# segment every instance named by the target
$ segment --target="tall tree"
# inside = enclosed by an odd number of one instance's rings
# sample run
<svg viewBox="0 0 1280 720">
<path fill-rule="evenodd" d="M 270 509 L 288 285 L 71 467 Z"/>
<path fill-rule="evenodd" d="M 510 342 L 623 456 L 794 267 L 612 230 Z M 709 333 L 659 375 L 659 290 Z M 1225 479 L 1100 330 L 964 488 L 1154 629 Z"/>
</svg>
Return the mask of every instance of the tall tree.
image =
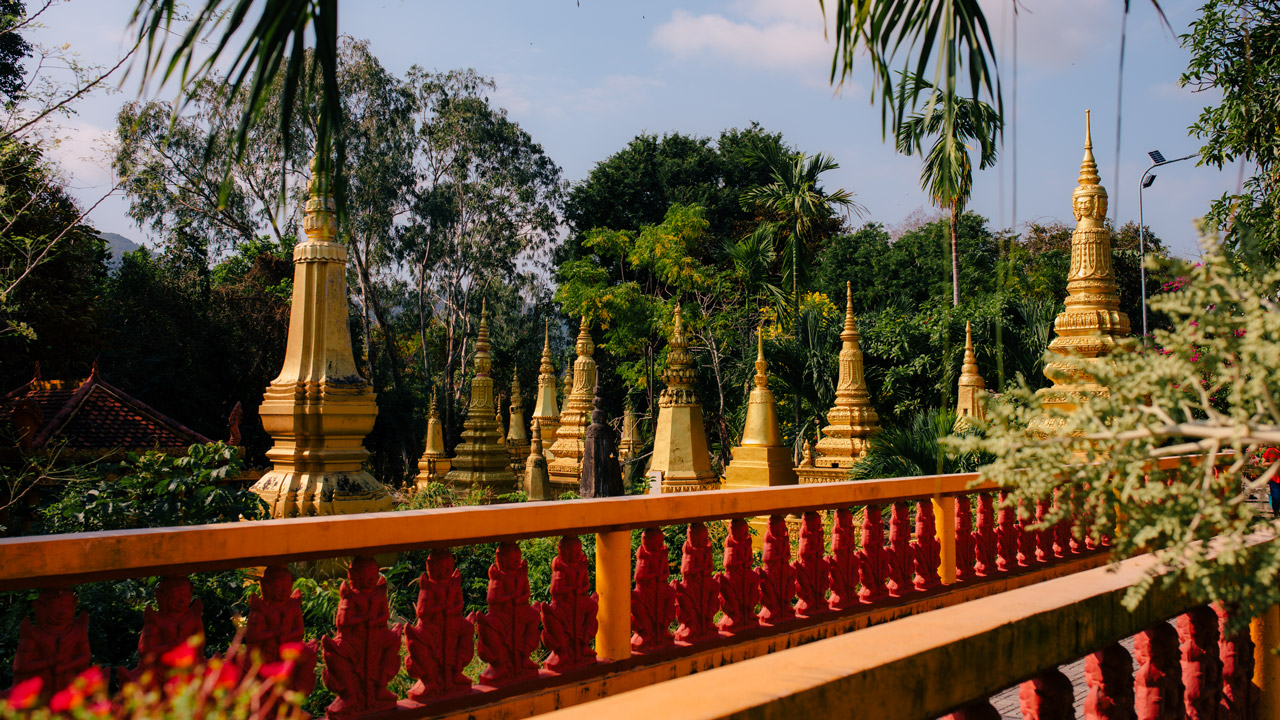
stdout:
<svg viewBox="0 0 1280 720">
<path fill-rule="evenodd" d="M 11 107 L 22 98 L 25 85 L 22 61 L 31 54 L 32 47 L 19 31 L 26 16 L 25 3 L 21 0 L 0 0 L 0 95 L 4 96 L 6 106 Z"/>
<path fill-rule="evenodd" d="M 960 216 L 972 193 L 973 170 L 968 143 L 976 142 L 979 149 L 979 168 L 984 169 L 994 164 L 997 158 L 997 137 L 1002 128 L 1002 120 L 997 111 L 987 103 L 960 96 L 952 91 L 944 91 L 921 112 L 911 114 L 897 129 L 896 145 L 899 152 L 910 155 L 918 152 L 925 156 L 921 173 L 921 185 L 935 204 L 949 213 L 951 230 L 950 239 L 953 291 L 953 306 L 960 306 L 960 290 L 957 233 Z M 900 95 L 919 94 L 921 86 L 931 88 L 932 84 L 917 75 L 904 75 L 898 87 Z M 933 142 L 925 152 L 926 137 L 933 137 Z"/>
</svg>

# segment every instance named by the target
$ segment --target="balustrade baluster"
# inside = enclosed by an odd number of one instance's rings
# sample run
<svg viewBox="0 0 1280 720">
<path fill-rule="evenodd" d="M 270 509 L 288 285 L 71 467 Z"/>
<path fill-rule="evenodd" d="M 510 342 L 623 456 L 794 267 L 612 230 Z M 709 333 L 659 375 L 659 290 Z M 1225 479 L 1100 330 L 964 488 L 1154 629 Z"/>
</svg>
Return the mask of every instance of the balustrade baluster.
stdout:
<svg viewBox="0 0 1280 720">
<path fill-rule="evenodd" d="M 1222 669 L 1218 654 L 1219 631 L 1217 615 L 1207 606 L 1200 606 L 1179 617 L 1177 627 L 1180 644 L 1185 714 L 1187 720 L 1212 720 L 1218 717 L 1222 692 Z"/>
<path fill-rule="evenodd" d="M 975 574 L 980 577 L 990 577 L 1004 567 L 999 562 L 999 536 L 997 532 L 992 492 L 978 493 L 977 527 L 973 534 L 975 554 Z"/>
<path fill-rule="evenodd" d="M 1061 559 L 1074 552 L 1071 542 L 1071 524 L 1069 515 L 1064 515 L 1053 527 L 1053 551 L 1055 557 Z M 1054 495 L 1054 509 L 1060 513 L 1065 512 L 1062 500 L 1063 490 L 1058 488 Z"/>
<path fill-rule="evenodd" d="M 1089 691 L 1084 706 L 1085 720 L 1136 720 L 1134 709 L 1134 688 L 1131 656 L 1123 646 L 1115 643 L 1086 657 L 1085 666 L 1085 676 Z"/>
<path fill-rule="evenodd" d="M 1022 683 L 1019 689 L 1019 702 L 1023 720 L 1074 720 L 1074 692 L 1071 680 L 1055 668 L 1044 672 L 1032 679 Z"/>
<path fill-rule="evenodd" d="M 798 551 L 799 558 L 791 564 L 795 576 L 798 599 L 794 609 L 797 614 L 803 617 L 809 617 L 829 609 L 826 592 L 830 584 L 831 569 L 828 560 L 824 555 L 825 545 L 822 515 L 815 511 L 806 511 L 802 517 Z M 850 587 L 849 597 L 855 597 Z M 849 526 L 850 533 L 853 527 Z"/>
<path fill-rule="evenodd" d="M 65 688 L 81 673 L 89 669 L 92 665 L 88 634 L 89 616 L 78 610 L 75 590 L 65 589 L 42 589 L 32 605 L 34 619 L 24 616 L 19 625 L 18 643 L 13 662 L 14 685 L 36 678 L 41 680 L 41 700 L 46 701 L 55 693 Z"/>
<path fill-rule="evenodd" d="M 537 611 L 531 606 L 527 564 L 515 542 L 502 542 L 496 550 L 496 561 L 489 567 L 486 613 L 474 612 L 469 616 L 478 633 L 477 654 L 489 665 L 481 674 L 481 681 L 489 685 L 500 685 L 536 676 L 539 668 L 529 657 L 539 644 L 539 620 Z"/>
<path fill-rule="evenodd" d="M 1030 567 L 1036 560 L 1037 539 L 1040 532 L 1029 528 L 1034 522 L 1033 516 L 1027 512 L 1025 502 L 1019 501 L 1016 516 L 1016 525 L 1018 529 L 1018 536 L 1016 559 L 1017 566 L 1023 568 Z M 1024 514 L 1028 514 L 1027 518 Z"/>
<path fill-rule="evenodd" d="M 888 590 L 891 597 L 901 597 L 911 588 L 914 562 L 911 540 L 909 509 L 906 502 L 898 502 L 893 504 L 890 517 Z"/>
<path fill-rule="evenodd" d="M 719 588 L 721 608 L 724 614 L 717 624 L 720 631 L 732 633 L 758 626 L 759 620 L 755 610 L 761 595 L 759 576 L 753 570 L 752 542 L 747 521 L 736 517 L 730 524 L 730 531 L 724 542 L 724 571 L 716 575 Z"/>
<path fill-rule="evenodd" d="M 998 511 L 996 535 L 998 542 L 999 558 L 997 562 L 997 569 L 1004 571 L 1012 570 L 1018 566 L 1018 549 L 1020 544 L 1021 528 L 1017 522 L 1015 509 L 1007 503 L 1007 493 L 1001 492 L 999 496 L 1000 506 Z"/>
<path fill-rule="evenodd" d="M 960 496 L 955 498 L 955 528 L 954 532 L 955 554 L 955 572 L 957 581 L 971 580 L 976 575 L 977 551 L 976 534 L 973 527 L 973 517 L 971 504 L 968 496 Z"/>
<path fill-rule="evenodd" d="M 405 669 L 417 681 L 407 694 L 412 701 L 423 702 L 472 690 L 472 682 L 462 671 L 473 660 L 475 631 L 471 620 L 465 617 L 460 572 L 456 569 L 452 552 L 448 549 L 431 550 L 425 565 L 425 571 L 418 579 L 419 591 L 415 605 L 416 621 L 404 630 L 407 655 Z"/>
<path fill-rule="evenodd" d="M 772 515 L 765 535 L 761 567 L 756 569 L 761 589 L 761 608 L 758 615 L 761 625 L 770 626 L 796 618 L 792 602 L 796 594 L 796 581 L 790 558 L 790 539 L 785 517 L 781 515 Z"/>
<path fill-rule="evenodd" d="M 885 539 L 880 505 L 866 505 L 863 510 L 861 546 L 858 556 L 859 578 L 862 586 L 858 596 L 865 602 L 875 602 L 887 595 L 886 581 L 890 573 L 890 553 L 884 545 Z"/>
<path fill-rule="evenodd" d="M 635 583 L 631 607 L 632 629 L 631 648 L 636 651 L 650 651 L 670 646 L 675 642 L 669 627 L 676 614 L 675 591 L 669 582 L 669 564 L 668 551 L 661 528 L 646 528 L 642 534 L 642 539 L 636 554 Z"/>
<path fill-rule="evenodd" d="M 1035 531 L 1035 546 L 1034 556 L 1037 562 L 1044 563 L 1051 561 L 1055 556 L 1053 547 L 1056 530 L 1056 526 L 1047 526 Z M 1043 498 L 1035 503 L 1035 521 L 1038 526 L 1044 524 L 1049 514 L 1049 502 Z"/>
<path fill-rule="evenodd" d="M 256 661 L 264 667 L 285 660 L 285 652 L 292 656 L 293 671 L 284 683 L 290 690 L 305 695 L 310 694 L 316 685 L 315 669 L 319 650 L 317 640 L 304 641 L 305 630 L 300 591 L 293 590 L 294 578 L 284 565 L 267 567 L 260 582 L 260 594 L 249 599 L 250 608 L 243 640 L 245 650 L 238 659 L 242 671 L 248 671 Z M 470 646 L 468 642 L 468 660 L 470 656 Z M 268 712 L 263 715 L 268 717 L 273 714 Z"/>
<path fill-rule="evenodd" d="M 917 501 L 916 510 L 915 536 L 911 543 L 914 576 L 913 583 L 916 590 L 925 591 L 940 585 L 941 555 L 941 546 L 938 540 L 935 522 L 934 506 L 932 500 Z"/>
<path fill-rule="evenodd" d="M 1219 652 L 1223 678 L 1221 706 L 1224 720 L 1243 720 L 1254 717 L 1257 713 L 1257 690 L 1252 681 L 1254 673 L 1254 644 L 1246 626 L 1234 634 L 1228 635 L 1228 627 L 1233 613 L 1220 603 L 1216 603 L 1212 606 L 1219 618 Z"/>
<path fill-rule="evenodd" d="M 591 593 L 587 559 L 578 536 L 563 536 L 559 542 L 557 554 L 552 561 L 552 574 L 549 591 L 552 599 L 550 603 L 537 603 L 543 626 L 542 641 L 550 653 L 544 664 L 545 668 L 553 672 L 562 672 L 595 662 L 596 655 L 591 646 L 598 628 L 597 617 L 598 604 L 596 596 Z"/>
<path fill-rule="evenodd" d="M 860 557 L 856 547 L 856 537 L 853 521 L 853 511 L 848 508 L 836 509 L 833 525 L 832 554 L 826 557 L 826 564 L 829 570 L 831 593 L 828 603 L 831 609 L 839 611 L 850 609 L 860 603 L 857 586 L 861 564 Z"/>
<path fill-rule="evenodd" d="M 1179 720 L 1184 714 L 1183 693 L 1177 632 L 1167 622 L 1162 622 L 1135 636 L 1134 644 L 1134 659 L 1138 667 L 1135 679 L 1135 709 L 1138 720 Z"/>
<path fill-rule="evenodd" d="M 380 574 L 376 561 L 369 557 L 357 557 L 350 563 L 346 580 L 340 585 L 340 599 L 335 619 L 336 635 L 322 637 L 324 664 L 322 678 L 326 687 L 338 697 L 327 707 L 327 715 L 338 720 L 393 709 L 396 705 L 396 695 L 387 689 L 387 685 L 398 672 L 400 665 L 401 625 L 388 627 L 389 611 L 386 581 Z M 490 569 L 490 597 L 492 603 L 494 569 Z M 525 598 L 529 594 L 525 580 Z"/>
<path fill-rule="evenodd" d="M 203 607 L 201 600 L 193 596 L 191 584 L 186 576 L 169 576 L 161 579 L 155 590 L 157 607 L 144 610 L 143 625 L 138 644 L 139 663 L 133 671 L 121 671 L 122 675 L 132 680 L 143 681 L 148 672 L 153 673 L 153 680 L 162 680 L 160 676 L 166 666 L 161 660 L 164 655 L 184 645 L 191 645 L 198 659 L 204 660 L 205 632 L 202 615 Z"/>
<path fill-rule="evenodd" d="M 682 548 L 681 579 L 673 583 L 677 603 L 676 616 L 680 624 L 675 634 L 675 640 L 690 643 L 717 636 L 718 632 L 714 622 L 714 616 L 719 609 L 719 587 L 713 572 L 712 545 L 706 525 L 702 523 L 691 523 L 688 527 L 687 536 Z"/>
</svg>

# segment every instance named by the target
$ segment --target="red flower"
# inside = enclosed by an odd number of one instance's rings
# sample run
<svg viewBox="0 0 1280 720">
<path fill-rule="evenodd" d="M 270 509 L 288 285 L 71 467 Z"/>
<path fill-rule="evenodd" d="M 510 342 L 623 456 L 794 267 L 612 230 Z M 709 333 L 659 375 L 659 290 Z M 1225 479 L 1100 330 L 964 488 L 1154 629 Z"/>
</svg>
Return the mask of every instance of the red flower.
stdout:
<svg viewBox="0 0 1280 720">
<path fill-rule="evenodd" d="M 229 689 L 234 687 L 240 680 L 240 673 L 238 668 L 234 664 L 224 662 L 219 664 L 210 664 L 206 672 L 206 678 L 214 677 L 214 687 L 220 689 Z"/>
<path fill-rule="evenodd" d="M 176 668 L 184 668 L 192 666 L 196 660 L 196 651 L 194 647 L 184 642 L 183 644 L 173 648 L 161 656 L 161 662 L 169 667 Z"/>
<path fill-rule="evenodd" d="M 1270 464 L 1280 461 L 1280 448 L 1274 447 L 1268 447 L 1263 454 L 1263 460 L 1265 463 Z"/>
<path fill-rule="evenodd" d="M 44 683 L 43 678 L 36 676 L 15 684 L 12 688 L 7 699 L 8 704 L 15 709 L 27 709 L 33 706 L 40 696 Z"/>
<path fill-rule="evenodd" d="M 292 673 L 294 668 L 294 662 L 285 660 L 263 665 L 260 670 L 261 676 L 266 679 L 278 681 L 287 679 Z"/>
<path fill-rule="evenodd" d="M 104 689 L 106 684 L 104 676 L 100 668 L 96 666 L 92 666 L 79 675 L 74 682 L 86 694 L 94 694 Z"/>
<path fill-rule="evenodd" d="M 297 642 L 282 644 L 279 649 L 281 659 L 290 661 L 295 660 L 300 657 L 304 648 L 303 643 Z"/>
<path fill-rule="evenodd" d="M 81 707 L 84 704 L 85 696 L 74 684 L 64 689 L 53 696 L 50 702 L 49 708 L 52 712 L 59 713 L 64 713 Z"/>
<path fill-rule="evenodd" d="M 109 717 L 111 714 L 113 709 L 111 703 L 107 700 L 103 699 L 93 704 L 89 709 L 90 712 L 99 717 Z"/>
</svg>

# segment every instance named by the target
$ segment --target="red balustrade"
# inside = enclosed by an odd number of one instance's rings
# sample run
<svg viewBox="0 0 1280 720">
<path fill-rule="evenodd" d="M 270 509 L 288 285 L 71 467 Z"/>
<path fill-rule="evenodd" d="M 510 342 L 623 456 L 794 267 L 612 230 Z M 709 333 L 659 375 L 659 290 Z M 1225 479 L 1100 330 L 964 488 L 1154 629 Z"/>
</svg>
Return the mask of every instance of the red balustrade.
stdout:
<svg viewBox="0 0 1280 720">
<path fill-rule="evenodd" d="M 472 620 L 465 617 L 460 572 L 455 568 L 453 553 L 445 548 L 429 553 L 424 573 L 418 579 L 419 591 L 415 606 L 416 622 L 404 628 L 407 657 L 405 666 L 409 675 L 417 680 L 409 692 L 409 698 L 419 703 L 471 691 L 471 680 L 462 672 L 474 657 L 475 630 Z"/>
<path fill-rule="evenodd" d="M 714 573 L 711 540 L 705 523 L 691 523 L 682 549 L 681 578 L 673 583 L 677 600 L 676 617 L 680 624 L 675 634 L 675 639 L 682 642 L 691 643 L 718 636 L 718 632 L 713 619 L 719 608 L 719 585 Z"/>
<path fill-rule="evenodd" d="M 1254 652 L 1255 646 L 1246 627 L 1233 634 L 1229 633 L 1233 613 L 1220 603 L 1216 603 L 1212 606 L 1219 619 L 1219 650 L 1223 679 L 1221 706 L 1223 711 L 1222 715 L 1225 720 L 1241 720 L 1254 717 L 1257 711 L 1256 688 L 1252 682 L 1255 666 Z"/>
<path fill-rule="evenodd" d="M 661 529 L 651 528 L 643 531 L 641 543 L 636 553 L 635 588 L 632 594 L 632 649 L 643 652 L 664 648 L 673 644 L 674 640 L 669 627 L 675 618 L 676 610 L 676 592 L 669 583 L 668 550 Z"/>
<path fill-rule="evenodd" d="M 785 516 L 775 515 L 770 518 L 764 544 L 761 566 L 756 571 L 759 578 L 761 610 L 757 613 L 761 625 L 770 626 L 795 619 L 796 615 L 792 602 L 796 594 L 797 586 L 790 558 L 790 540 Z"/>
<path fill-rule="evenodd" d="M 925 591 L 938 587 L 941 583 L 939 572 L 941 565 L 941 545 L 937 537 L 933 506 L 932 501 L 926 500 L 917 503 L 915 531 L 915 536 L 911 542 L 915 577 L 913 583 L 916 590 Z"/>
<path fill-rule="evenodd" d="M 760 578 L 753 568 L 752 542 L 748 524 L 745 519 L 738 518 L 732 521 L 724 545 L 724 570 L 717 575 L 721 607 L 724 616 L 717 622 L 717 627 L 723 632 L 731 634 L 755 627 L 760 623 L 755 609 L 760 600 Z"/>
<path fill-rule="evenodd" d="M 495 686 L 537 676 L 539 667 L 529 657 L 539 645 L 539 619 L 537 611 L 530 605 L 530 590 L 528 578 L 528 566 L 515 542 L 503 542 L 497 548 L 495 561 L 488 570 L 487 612 L 473 612 L 470 617 L 478 632 L 477 653 L 489 666 L 480 675 L 482 683 Z"/>
<path fill-rule="evenodd" d="M 1159 623 L 1134 637 L 1134 659 L 1138 667 L 1135 679 L 1135 709 L 1138 720 L 1177 720 L 1183 716 L 1183 691 L 1177 633 L 1169 623 Z"/>
<path fill-rule="evenodd" d="M 1055 668 L 1044 672 L 1032 679 L 1022 683 L 1019 689 L 1019 704 L 1024 720 L 1074 720 L 1074 690 L 1071 682 L 1062 672 Z"/>
<path fill-rule="evenodd" d="M 1208 607 L 1197 607 L 1178 618 L 1177 631 L 1180 643 L 1185 714 L 1186 720 L 1212 720 L 1217 718 L 1222 695 L 1222 669 L 1218 654 L 1219 633 L 1217 615 Z"/>
<path fill-rule="evenodd" d="M 583 551 L 581 540 L 575 536 L 567 536 L 560 539 L 556 557 L 552 560 L 552 576 L 550 586 L 551 603 L 539 603 L 538 609 L 543 623 L 542 639 L 544 646 L 551 651 L 543 667 L 550 671 L 561 672 L 592 663 L 597 659 L 591 645 L 598 626 L 597 619 L 598 600 L 590 589 L 588 559 Z"/>
<path fill-rule="evenodd" d="M 292 670 L 285 683 L 290 690 L 307 695 L 315 688 L 316 680 L 314 671 L 318 656 L 318 641 L 304 641 L 305 630 L 300 591 L 294 590 L 294 578 L 284 566 L 267 567 L 260 582 L 261 594 L 250 599 L 250 608 L 243 641 L 247 652 L 241 656 L 241 669 L 246 672 L 258 662 L 260 670 L 269 670 L 276 664 L 288 659 L 292 660 Z"/>
<path fill-rule="evenodd" d="M 795 613 L 802 617 L 810 617 L 828 610 L 827 591 L 831 583 L 832 569 L 828 560 L 824 555 L 825 548 L 823 518 L 818 512 L 808 511 L 803 514 L 798 549 L 799 559 L 791 563 L 794 574 L 798 599 L 794 609 Z M 851 597 L 855 597 L 851 584 L 847 591 Z M 851 524 L 847 528 L 852 531 Z"/>
<path fill-rule="evenodd" d="M 861 601 L 858 589 L 859 576 L 862 571 L 853 522 L 853 511 L 847 508 L 839 508 L 834 515 L 831 554 L 826 557 L 826 563 L 829 570 L 831 593 L 828 604 L 832 610 L 841 611 L 850 609 L 859 605 Z"/>
<path fill-rule="evenodd" d="M 70 684 L 77 676 L 92 666 L 88 632 L 89 619 L 86 613 L 77 611 L 77 599 L 74 591 L 67 589 L 47 589 L 41 591 L 33 606 L 34 620 L 24 617 L 19 628 L 19 640 L 13 663 L 15 684 L 38 679 L 41 684 L 41 695 L 46 700 L 54 693 Z"/>
<path fill-rule="evenodd" d="M 386 580 L 380 575 L 376 561 L 368 557 L 359 557 L 352 561 L 345 580 L 340 587 L 340 599 L 335 621 L 336 635 L 322 637 L 324 664 L 322 677 L 327 688 L 338 696 L 327 708 L 328 715 L 339 720 L 391 709 L 396 706 L 397 696 L 386 688 L 399 669 L 400 625 L 388 627 L 389 613 Z"/>
<path fill-rule="evenodd" d="M 976 535 L 974 531 L 972 508 L 968 497 L 961 496 L 955 499 L 955 547 L 956 577 L 957 581 L 962 582 L 972 579 L 979 574 Z"/>
</svg>

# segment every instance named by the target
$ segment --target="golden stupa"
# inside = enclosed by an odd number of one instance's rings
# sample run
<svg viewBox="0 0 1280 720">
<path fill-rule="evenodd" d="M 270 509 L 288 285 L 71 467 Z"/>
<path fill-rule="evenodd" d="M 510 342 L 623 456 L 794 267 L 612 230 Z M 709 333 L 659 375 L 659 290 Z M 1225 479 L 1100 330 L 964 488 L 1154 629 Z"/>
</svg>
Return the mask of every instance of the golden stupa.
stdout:
<svg viewBox="0 0 1280 720">
<path fill-rule="evenodd" d="M 633 408 L 628 403 L 625 408 L 620 440 L 618 444 L 618 459 L 623 468 L 624 480 L 627 474 L 625 464 L 635 458 L 639 445 L 639 433 L 638 418 Z"/>
<path fill-rule="evenodd" d="M 1073 192 L 1073 213 L 1077 223 L 1072 235 L 1070 265 L 1064 311 L 1056 318 L 1054 329 L 1057 336 L 1049 345 L 1049 350 L 1061 358 L 1046 362 L 1044 373 L 1054 384 L 1037 392 L 1045 409 L 1069 412 L 1075 408 L 1077 399 L 1090 395 L 1103 395 L 1109 392 L 1087 370 L 1071 366 L 1082 358 L 1089 365 L 1106 362 L 1105 357 L 1116 349 L 1117 341 L 1131 334 L 1128 316 L 1119 310 L 1119 300 L 1113 267 L 1110 231 L 1105 225 L 1107 209 L 1107 193 L 1101 185 L 1092 150 L 1089 111 L 1086 111 L 1085 149 L 1077 186 Z M 1042 434 L 1051 432 L 1063 420 L 1046 415 L 1033 431 Z"/>
<path fill-rule="evenodd" d="M 530 451 L 525 462 L 522 488 L 529 501 L 542 501 L 552 499 L 552 493 L 546 460 L 543 454 L 543 448 L 540 430 L 540 420 L 534 419 L 532 427 L 532 435 Z"/>
<path fill-rule="evenodd" d="M 566 397 L 560 417 L 555 442 L 550 451 L 554 458 L 548 464 L 548 470 L 553 487 L 559 491 L 577 489 L 580 483 L 581 461 L 585 449 L 584 440 L 585 431 L 590 422 L 596 376 L 596 364 L 593 358 L 594 346 L 590 336 L 588 321 L 585 315 L 582 319 L 576 344 L 577 358 L 572 367 L 572 381 L 566 387 Z"/>
<path fill-rule="evenodd" d="M 758 352 L 755 364 L 755 386 L 750 393 L 742 438 L 739 446 L 732 448 L 732 461 L 725 470 L 724 485 L 725 489 L 796 484 L 797 479 L 792 450 L 782 444 L 774 396 L 768 385 L 767 364 L 764 358 L 762 335 L 758 335 Z"/>
<path fill-rule="evenodd" d="M 847 297 L 845 323 L 841 335 L 842 347 L 840 352 L 835 404 L 827 416 L 828 425 L 822 429 L 820 438 L 815 446 L 814 468 L 799 472 L 799 483 L 815 483 L 845 480 L 849 471 L 866 453 L 869 439 L 880 431 L 877 414 L 872 406 L 864 374 L 862 354 L 853 311 L 851 283 L 847 283 Z"/>
<path fill-rule="evenodd" d="M 523 398 L 518 377 L 513 376 L 509 408 L 509 429 L 506 439 L 506 443 L 513 467 L 513 472 L 519 474 L 525 465 L 525 461 L 530 451 L 531 444 L 524 418 Z"/>
<path fill-rule="evenodd" d="M 490 373 L 492 368 L 487 323 L 487 311 L 483 305 L 476 344 L 475 368 L 466 420 L 463 424 L 462 442 L 456 447 L 451 469 L 445 478 L 445 482 L 454 486 L 490 489 L 503 494 L 516 489 L 516 479 L 510 467 L 510 457 L 501 439 L 502 432 L 495 415 L 493 383 Z"/>
<path fill-rule="evenodd" d="M 667 366 L 663 379 L 666 385 L 660 396 L 653 454 L 649 466 L 649 471 L 661 473 L 661 491 L 665 493 L 719 489 L 720 480 L 711 468 L 702 410 L 694 388 L 695 374 L 692 357 L 688 350 L 680 306 L 675 307 L 673 333 L 669 343 Z"/>
<path fill-rule="evenodd" d="M 430 482 L 442 482 L 452 466 L 446 452 L 442 432 L 442 427 L 438 416 L 436 395 L 433 389 L 430 404 L 424 451 L 418 462 L 419 471 L 416 477 L 416 483 L 419 489 L 424 489 Z"/>
<path fill-rule="evenodd" d="M 389 490 L 361 467 L 368 454 L 362 440 L 372 429 L 377 413 L 376 396 L 355 365 L 349 333 L 346 279 L 347 245 L 335 241 L 337 226 L 328 170 L 320 169 L 313 159 L 303 224 L 306 239 L 293 248 L 294 276 L 285 358 L 280 373 L 266 388 L 259 412 L 265 430 L 275 441 L 267 456 L 274 466 L 252 486 L 276 518 L 391 510 L 392 500 Z"/>
<path fill-rule="evenodd" d="M 544 343 L 538 380 L 538 393 L 531 418 L 540 425 L 542 441 L 545 447 L 548 461 L 553 457 L 549 448 L 556 440 L 556 431 L 559 426 L 559 411 L 557 401 L 557 382 L 549 342 L 549 319 L 544 327 Z"/>
<path fill-rule="evenodd" d="M 981 423 L 985 422 L 985 405 L 981 398 L 985 388 L 985 381 L 978 372 L 970 323 L 966 323 L 966 342 L 961 373 L 958 384 L 955 430 L 960 431 L 973 426 L 974 422 Z"/>
</svg>

